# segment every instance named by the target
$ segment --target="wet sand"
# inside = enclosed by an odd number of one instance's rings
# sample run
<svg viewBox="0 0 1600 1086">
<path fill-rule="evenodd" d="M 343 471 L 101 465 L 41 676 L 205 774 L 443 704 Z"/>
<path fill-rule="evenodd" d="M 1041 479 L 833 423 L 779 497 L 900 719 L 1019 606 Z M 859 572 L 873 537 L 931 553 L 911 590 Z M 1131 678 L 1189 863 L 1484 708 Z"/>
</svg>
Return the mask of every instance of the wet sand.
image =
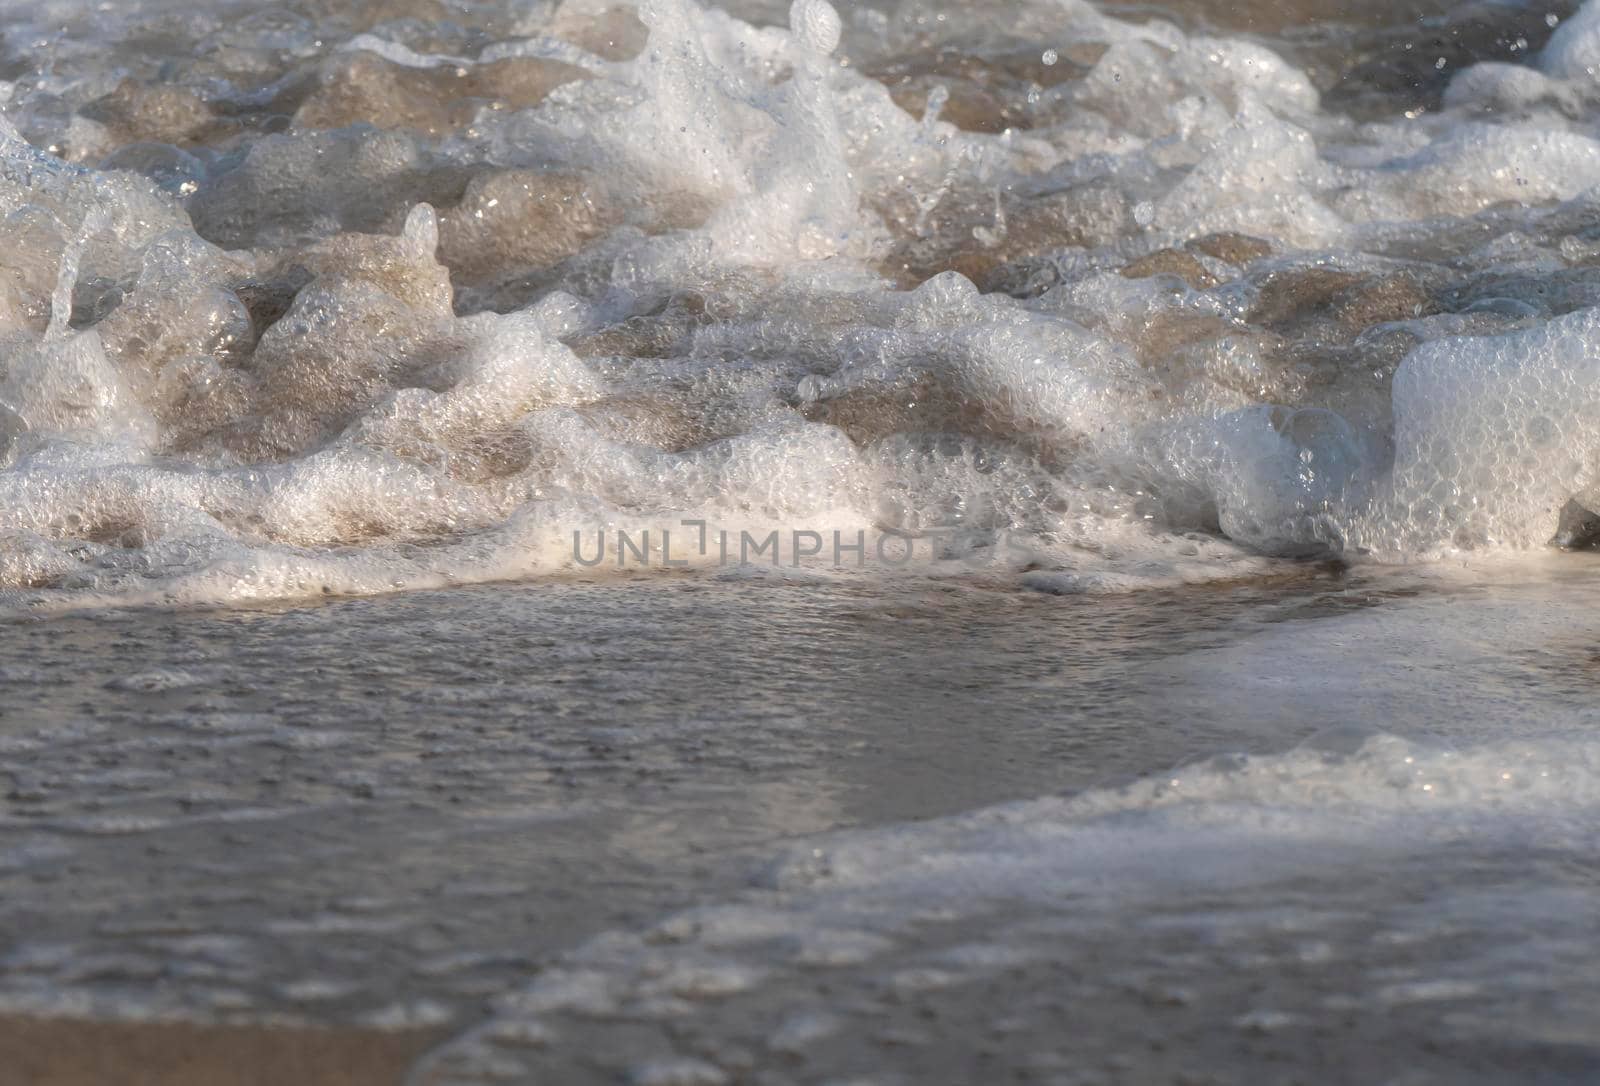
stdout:
<svg viewBox="0 0 1600 1086">
<path fill-rule="evenodd" d="M 388 1086 L 401 1082 L 411 1062 L 442 1038 L 435 1031 L 389 1031 L 346 1029 L 303 1029 L 242 1026 L 208 1026 L 179 1023 L 124 1023 L 0 1016 L 0 1086 L 231 1086 Z"/>
</svg>

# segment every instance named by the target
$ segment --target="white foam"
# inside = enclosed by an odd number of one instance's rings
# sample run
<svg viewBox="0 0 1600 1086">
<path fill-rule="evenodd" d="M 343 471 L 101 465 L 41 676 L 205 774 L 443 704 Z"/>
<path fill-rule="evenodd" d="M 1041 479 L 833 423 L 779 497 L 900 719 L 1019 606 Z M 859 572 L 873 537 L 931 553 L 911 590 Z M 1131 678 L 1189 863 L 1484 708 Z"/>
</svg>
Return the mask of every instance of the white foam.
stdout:
<svg viewBox="0 0 1600 1086">
<path fill-rule="evenodd" d="M 1538 935 L 1486 885 L 1481 892 L 1437 877 L 1456 845 L 1470 841 L 1473 855 L 1515 856 L 1533 842 L 1584 849 L 1596 803 L 1600 748 L 1585 740 L 1501 744 L 1446 753 L 1380 736 L 1343 755 L 1309 750 L 1187 767 L 1125 789 L 1038 800 L 930 822 L 834 836 L 794 847 L 739 905 L 699 908 L 639 932 L 607 932 L 501 1003 L 498 1017 L 433 1054 L 412 1074 L 411 1082 L 486 1081 L 489 1066 L 547 1071 L 567 1064 L 534 1059 L 497 1039 L 519 1027 L 583 1033 L 592 1054 L 565 1056 L 575 1066 L 605 1068 L 609 1039 L 674 1020 L 702 1075 L 730 1074 L 739 1064 L 718 1062 L 749 1036 L 782 1053 L 865 1070 L 883 1059 L 861 1034 L 884 1037 L 885 1007 L 952 999 L 968 1029 L 996 1026 L 1018 1045 L 1047 1050 L 1059 1030 L 1059 1001 L 1047 1012 L 1026 999 L 1030 975 L 1060 992 L 1112 986 L 1121 1029 L 1171 1030 L 1153 1008 L 1189 1007 L 1188 1015 L 1209 1022 L 1255 979 L 1243 948 L 1315 966 L 1334 981 L 1350 1017 L 1390 1013 L 1399 1004 L 1447 1002 L 1508 1044 L 1545 1038 L 1553 1023 L 1582 1023 L 1586 972 L 1568 956 L 1583 937 L 1570 895 L 1523 901 L 1548 927 Z M 665 1007 L 651 996 L 665 978 L 706 973 L 741 977 L 739 1011 Z M 1507 986 L 1541 993 L 1554 1018 L 1542 1026 L 1521 1016 L 1493 1014 Z M 1413 973 L 1405 947 L 1421 944 L 1427 954 L 1445 922 L 1454 938 L 1445 976 Z M 1235 1016 L 1234 1027 L 1261 1033 L 1294 1027 L 1302 1015 L 1267 1004 Z M 1016 997 L 1002 1015 L 976 995 L 1001 975 Z M 819 957 L 807 948 L 853 940 L 872 944 L 869 956 Z M 760 931 L 733 947 L 719 935 L 725 913 Z M 688 1054 L 669 1043 L 655 1047 L 650 1067 L 679 1068 Z M 1171 934 L 1187 951 L 1158 959 L 1140 955 Z M 851 1019 L 801 1009 L 811 1000 L 855 1008 Z M 894 1065 L 903 1066 L 928 1040 L 907 1036 Z M 1377 957 L 1390 968 L 1367 970 L 1374 934 L 1391 949 Z M 1416 883 L 1405 875 L 1420 855 L 1435 857 Z M 1303 991 L 1323 992 L 1320 980 L 1296 975 Z M 1100 1051 L 1093 1040 L 1078 1041 L 1079 1056 Z M 985 937 L 979 949 L 963 942 L 975 930 Z M 701 1005 L 718 995 L 698 990 L 690 998 Z"/>
<path fill-rule="evenodd" d="M 1540 56 L 1540 65 L 1547 74 L 1559 79 L 1593 81 L 1600 68 L 1600 5 L 1586 1 L 1575 14 L 1559 25 Z"/>
<path fill-rule="evenodd" d="M 1543 327 L 1507 336 L 1440 339 L 1417 347 L 1407 358 L 1395 376 L 1395 461 L 1390 509 L 1383 510 L 1380 542 L 1410 551 L 1420 546 L 1485 543 L 1527 547 L 1547 541 L 1568 498 L 1593 502 L 1600 457 L 1600 435 L 1588 406 L 1600 393 L 1600 312 L 1586 310 L 1553 320 Z"/>
<path fill-rule="evenodd" d="M 1260 42 L 1110 18 L 1084 3 L 1022 5 L 1005 32 L 964 9 L 927 20 L 798 0 L 778 27 L 685 0 L 651 0 L 632 14 L 566 4 L 471 28 L 412 20 L 334 30 L 299 15 L 202 20 L 171 30 L 230 74 L 168 58 L 108 84 L 102 62 L 121 23 L 28 23 L 52 69 L 14 82 L 1 135 L 0 510 L 11 534 L 0 585 L 27 598 L 195 600 L 390 588 L 570 568 L 555 542 L 574 529 L 672 524 L 687 515 L 789 532 L 845 526 L 956 532 L 947 552 L 1056 592 L 1171 584 L 1274 568 L 1258 557 L 1337 553 L 1403 560 L 1542 543 L 1567 500 L 1593 501 L 1589 317 L 1563 316 L 1542 333 L 1521 328 L 1594 299 L 1581 221 L 1600 182 L 1600 146 L 1589 129 L 1593 4 L 1559 27 L 1535 68 L 1494 62 L 1459 71 L 1436 114 L 1356 122 L 1324 104 L 1307 73 Z M 232 136 L 226 118 L 281 107 L 303 62 L 331 102 L 396 101 L 393 127 L 318 130 L 312 109 L 283 131 Z M 868 77 L 939 48 L 962 48 L 983 74 L 927 82 Z M 1021 83 L 1008 34 L 1037 36 L 1054 58 Z M 1384 277 L 1415 280 L 1402 305 Z"/>
</svg>

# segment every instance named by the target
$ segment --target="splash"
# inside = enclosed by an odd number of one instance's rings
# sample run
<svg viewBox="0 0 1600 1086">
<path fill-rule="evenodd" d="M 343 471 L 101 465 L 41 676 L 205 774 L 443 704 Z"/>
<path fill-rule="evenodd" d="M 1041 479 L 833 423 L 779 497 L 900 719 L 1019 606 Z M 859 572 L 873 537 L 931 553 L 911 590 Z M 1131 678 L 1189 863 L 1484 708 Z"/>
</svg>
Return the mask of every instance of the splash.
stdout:
<svg viewBox="0 0 1600 1086">
<path fill-rule="evenodd" d="M 1108 17 L 1086 3 L 1024 3 L 1004 29 L 964 12 L 794 2 L 785 27 L 685 0 L 613 6 L 574 0 L 530 13 L 484 5 L 458 23 L 383 18 L 381 5 L 338 20 L 241 4 L 186 20 L 151 0 L 105 18 L 87 6 L 57 5 L 10 89 L 0 144 L 0 589 L 14 605 L 237 599 L 378 591 L 573 570 L 573 532 L 670 532 L 689 519 L 762 532 L 885 531 L 932 539 L 933 564 L 1077 592 L 1239 576 L 1307 555 L 1401 562 L 1539 545 L 1600 500 L 1594 415 L 1600 150 L 1594 127 L 1596 6 L 1532 27 L 1518 56 L 1478 55 L 1439 76 L 1437 102 L 1341 104 L 1317 69 L 1251 40 Z"/>
</svg>

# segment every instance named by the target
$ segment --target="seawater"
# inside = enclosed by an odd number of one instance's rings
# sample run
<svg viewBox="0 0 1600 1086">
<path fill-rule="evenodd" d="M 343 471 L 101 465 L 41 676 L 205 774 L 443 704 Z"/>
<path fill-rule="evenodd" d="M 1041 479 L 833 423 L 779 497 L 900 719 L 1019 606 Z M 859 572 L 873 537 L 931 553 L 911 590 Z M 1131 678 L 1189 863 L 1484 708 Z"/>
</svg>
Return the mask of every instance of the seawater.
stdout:
<svg viewBox="0 0 1600 1086">
<path fill-rule="evenodd" d="M 1590 543 L 1600 517 L 1600 5 L 1540 4 L 749 3 L 420 0 L 88 4 L 4 1 L 0 65 L 0 1011 L 443 1030 L 453 1038 L 413 1069 L 415 1086 L 516 1081 L 679 1083 L 1320 1081 L 1592 1083 L 1600 1072 L 1595 604 Z"/>
</svg>

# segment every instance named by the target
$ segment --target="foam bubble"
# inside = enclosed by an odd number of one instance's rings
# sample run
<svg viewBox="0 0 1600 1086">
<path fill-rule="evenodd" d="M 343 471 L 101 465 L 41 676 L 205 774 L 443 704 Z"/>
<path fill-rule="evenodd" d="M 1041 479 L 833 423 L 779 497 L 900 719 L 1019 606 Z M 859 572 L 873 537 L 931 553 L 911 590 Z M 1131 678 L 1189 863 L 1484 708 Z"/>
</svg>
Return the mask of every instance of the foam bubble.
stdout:
<svg viewBox="0 0 1600 1086">
<path fill-rule="evenodd" d="M 797 41 L 813 52 L 825 55 L 832 53 L 838 47 L 843 27 L 837 12 L 826 0 L 795 0 L 790 9 L 789 20 Z"/>
<path fill-rule="evenodd" d="M 1570 17 L 1559 24 L 1540 56 L 1540 65 L 1546 74 L 1559 79 L 1580 80 L 1593 80 L 1600 68 L 1600 5 L 1585 3 Z"/>
</svg>

